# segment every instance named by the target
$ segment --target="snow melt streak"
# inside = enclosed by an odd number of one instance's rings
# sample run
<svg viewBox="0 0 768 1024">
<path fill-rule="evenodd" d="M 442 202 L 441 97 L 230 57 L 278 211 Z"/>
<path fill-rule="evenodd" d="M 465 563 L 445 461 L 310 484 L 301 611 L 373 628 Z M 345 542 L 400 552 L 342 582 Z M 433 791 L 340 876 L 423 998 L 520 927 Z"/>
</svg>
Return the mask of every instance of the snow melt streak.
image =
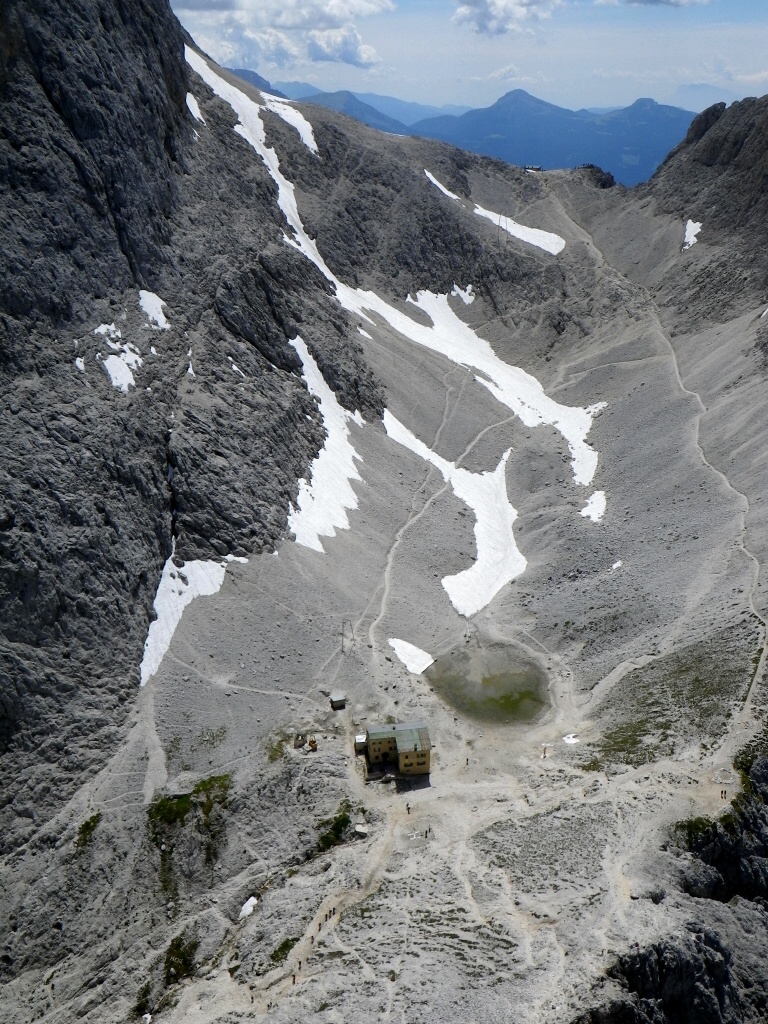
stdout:
<svg viewBox="0 0 768 1024">
<path fill-rule="evenodd" d="M 146 290 L 139 291 L 139 302 L 148 319 L 155 325 L 154 329 L 165 330 L 170 329 L 170 325 L 167 320 L 163 312 L 164 301 L 154 293 Z"/>
<path fill-rule="evenodd" d="M 505 453 L 495 471 L 476 474 L 461 468 L 439 456 L 418 439 L 387 410 L 384 414 L 384 425 L 388 436 L 437 468 L 445 480 L 450 483 L 455 494 L 473 510 L 476 520 L 474 531 L 477 551 L 476 562 L 469 568 L 456 575 L 444 577 L 441 582 L 456 610 L 466 617 L 470 617 L 488 604 L 504 585 L 524 572 L 528 562 L 517 547 L 512 528 L 518 514 L 507 498 L 505 470 L 509 452 Z"/>
<path fill-rule="evenodd" d="M 186 94 L 186 104 L 193 118 L 204 125 L 206 124 L 204 117 L 202 116 L 198 102 L 194 95 L 191 92 Z"/>
<path fill-rule="evenodd" d="M 400 660 L 410 672 L 418 675 L 425 671 L 434 661 L 433 657 L 426 652 L 407 642 L 396 638 L 390 638 L 388 642 Z"/>
<path fill-rule="evenodd" d="M 587 518 L 596 523 L 602 520 L 606 510 L 606 496 L 604 491 L 595 491 L 588 500 L 586 505 L 580 511 L 581 516 Z"/>
<path fill-rule="evenodd" d="M 300 111 L 296 110 L 289 102 L 278 97 L 273 96 L 267 93 L 262 93 L 266 108 L 277 115 L 297 131 L 303 144 L 315 155 L 320 155 L 311 124 Z"/>
<path fill-rule="evenodd" d="M 697 237 L 703 226 L 701 222 L 695 222 L 689 219 L 686 224 L 683 251 L 690 249 L 697 241 Z"/>
<path fill-rule="evenodd" d="M 565 248 L 566 242 L 562 237 L 554 233 L 525 226 L 507 217 L 495 212 L 487 210 L 475 203 L 474 213 L 491 221 L 509 234 L 527 243 L 535 246 L 553 255 L 557 255 Z M 436 186 L 444 195 L 454 201 L 461 203 L 461 198 L 449 190 L 437 180 L 432 173 L 425 169 L 424 173 L 430 182 Z"/>
<path fill-rule="evenodd" d="M 358 501 L 351 482 L 361 479 L 355 463 L 360 457 L 350 442 L 348 422 L 353 420 L 362 427 L 363 421 L 359 413 L 352 414 L 344 410 L 329 387 L 302 339 L 298 337 L 291 342 L 302 360 L 304 377 L 311 394 L 318 398 L 327 436 L 324 445 L 311 467 L 311 482 L 304 480 L 299 481 L 298 507 L 289 514 L 288 526 L 294 533 L 298 544 L 323 552 L 320 536 L 334 536 L 337 529 L 349 529 L 347 510 L 358 508 Z"/>
<path fill-rule="evenodd" d="M 171 558 L 165 564 L 154 602 L 157 619 L 150 624 L 140 671 L 140 686 L 144 685 L 158 670 L 186 606 L 196 597 L 213 595 L 221 588 L 226 571 L 226 565 L 215 561 L 187 561 L 181 571 L 187 582 L 182 579 Z"/>
<path fill-rule="evenodd" d="M 538 229 L 527 227 L 507 217 L 476 205 L 474 210 L 475 214 L 490 220 L 510 235 L 541 249 L 553 255 L 558 255 L 565 247 L 565 240 L 557 234 Z"/>
</svg>

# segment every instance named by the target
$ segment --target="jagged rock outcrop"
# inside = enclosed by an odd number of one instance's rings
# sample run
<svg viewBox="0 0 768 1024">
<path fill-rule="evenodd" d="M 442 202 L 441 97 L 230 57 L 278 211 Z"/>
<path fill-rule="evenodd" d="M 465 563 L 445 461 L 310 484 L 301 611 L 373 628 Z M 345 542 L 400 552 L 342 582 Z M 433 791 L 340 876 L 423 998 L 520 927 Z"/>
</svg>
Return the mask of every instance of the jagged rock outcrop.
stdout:
<svg viewBox="0 0 768 1024">
<path fill-rule="evenodd" d="M 167 4 L 142 0 L 118 5 L 93 1 L 81 4 L 8 3 L 0 13 L 0 200 L 5 210 L 0 261 L 0 376 L 3 496 L 0 517 L 0 600 L 2 607 L 0 738 L 3 748 L 4 842 L 14 843 L 12 832 L 32 828 L 69 794 L 87 763 L 105 756 L 135 685 L 160 570 L 174 543 L 180 560 L 263 550 L 284 533 L 290 501 L 323 439 L 317 408 L 301 378 L 301 364 L 289 342 L 309 312 L 318 311 L 306 340 L 346 405 L 375 417 L 382 409 L 382 396 L 318 275 L 308 275 L 300 257 L 282 251 L 282 222 L 266 170 L 242 173 L 231 153 L 231 112 L 212 113 L 209 127 L 227 141 L 202 153 L 185 99 L 189 86 L 182 31 Z M 138 304 L 141 288 L 161 296 L 169 329 L 160 331 Z M 107 360 L 125 356 L 135 370 L 135 383 L 116 388 L 106 370 Z"/>
</svg>

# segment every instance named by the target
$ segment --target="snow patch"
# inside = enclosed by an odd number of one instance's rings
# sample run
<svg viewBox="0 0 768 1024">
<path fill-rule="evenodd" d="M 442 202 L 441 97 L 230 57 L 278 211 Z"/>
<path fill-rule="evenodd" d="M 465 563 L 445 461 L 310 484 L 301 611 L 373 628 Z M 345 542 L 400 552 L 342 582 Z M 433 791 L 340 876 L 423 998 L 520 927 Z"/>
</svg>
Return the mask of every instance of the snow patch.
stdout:
<svg viewBox="0 0 768 1024">
<path fill-rule="evenodd" d="M 553 255 L 557 255 L 565 248 L 566 242 L 562 237 L 554 233 L 525 226 L 501 214 L 485 209 L 479 205 L 475 205 L 474 213 L 491 221 L 512 236 L 541 249 Z"/>
<path fill-rule="evenodd" d="M 163 307 L 167 304 L 154 293 L 146 290 L 140 290 L 139 295 L 139 302 L 148 319 L 154 323 L 153 329 L 160 330 L 169 330 L 170 326 L 163 312 Z"/>
<path fill-rule="evenodd" d="M 102 324 L 94 330 L 94 334 L 106 337 L 112 339 L 122 337 L 121 332 L 114 323 L 110 324 Z"/>
<path fill-rule="evenodd" d="M 80 372 L 85 372 L 85 365 L 83 357 L 77 357 L 74 361 L 75 365 Z"/>
<path fill-rule="evenodd" d="M 364 337 L 369 340 L 373 340 L 371 335 L 361 327 L 358 327 L 358 332 Z"/>
<path fill-rule="evenodd" d="M 766 310 L 761 314 L 761 318 L 768 316 L 768 308 L 766 308 Z"/>
<path fill-rule="evenodd" d="M 327 436 L 323 448 L 311 466 L 311 481 L 300 479 L 297 508 L 290 511 L 288 523 L 296 538 L 296 543 L 323 552 L 320 536 L 335 537 L 336 529 L 349 529 L 347 510 L 358 508 L 358 500 L 351 481 L 362 479 L 354 462 L 361 459 L 349 439 L 349 419 L 362 426 L 364 422 L 358 411 L 354 415 L 343 408 L 321 374 L 318 366 L 300 336 L 289 343 L 295 348 L 303 364 L 304 379 L 311 394 L 318 399 Z"/>
<path fill-rule="evenodd" d="M 595 491 L 588 500 L 586 505 L 580 511 L 580 515 L 591 520 L 596 523 L 602 520 L 606 510 L 606 496 L 604 491 Z"/>
<path fill-rule="evenodd" d="M 248 380 L 245 374 L 234 362 L 232 357 L 227 357 L 229 361 L 232 371 L 238 373 L 244 380 Z"/>
<path fill-rule="evenodd" d="M 303 114 L 292 106 L 290 102 L 262 91 L 265 108 L 276 114 L 284 121 L 295 129 L 298 133 L 302 142 L 314 155 L 319 156 L 319 152 L 311 124 Z"/>
<path fill-rule="evenodd" d="M 121 331 L 113 324 L 103 324 L 94 330 L 95 334 L 105 337 L 107 345 L 113 350 L 112 354 L 101 360 L 113 386 L 127 394 L 129 387 L 135 386 L 135 379 L 132 371 L 142 366 L 143 362 L 139 350 L 129 342 L 123 344 L 121 340 L 122 336 Z M 82 367 L 76 359 L 76 364 L 84 373 L 84 361 Z"/>
<path fill-rule="evenodd" d="M 386 409 L 383 420 L 388 436 L 437 468 L 445 480 L 450 483 L 455 494 L 473 510 L 476 519 L 474 531 L 477 553 L 475 562 L 470 568 L 455 575 L 444 577 L 441 582 L 456 610 L 465 617 L 469 617 L 488 605 L 501 588 L 526 570 L 527 561 L 517 547 L 513 533 L 517 512 L 508 500 L 506 485 L 506 465 L 510 452 L 506 452 L 495 470 L 481 473 L 473 473 L 457 466 L 432 451 Z"/>
<path fill-rule="evenodd" d="M 158 670 L 186 607 L 195 598 L 214 595 L 219 591 L 224 580 L 227 562 L 235 559 L 228 557 L 226 562 L 196 560 L 186 562 L 181 570 L 177 568 L 171 558 L 166 561 L 154 601 L 154 607 L 157 618 L 150 624 L 140 670 L 140 686 L 144 685 Z"/>
<path fill-rule="evenodd" d="M 444 186 L 425 168 L 424 172 L 429 181 L 433 184 L 447 197 L 457 202 L 462 203 L 461 198 L 449 190 Z"/>
<path fill-rule="evenodd" d="M 194 95 L 189 91 L 186 96 L 186 104 L 193 118 L 204 125 L 206 124 L 204 117 L 202 116 L 198 102 Z"/>
<path fill-rule="evenodd" d="M 697 241 L 697 237 L 702 228 L 702 222 L 695 222 L 689 219 L 686 225 L 684 243 L 682 247 L 682 251 L 685 251 L 691 248 Z"/>
<path fill-rule="evenodd" d="M 526 226 L 498 213 L 486 209 L 475 203 L 474 213 L 491 221 L 509 234 L 527 243 L 535 246 L 556 256 L 565 248 L 566 242 L 562 237 L 554 233 Z M 462 203 L 461 199 L 438 181 L 431 172 L 425 169 L 425 175 L 445 196 L 457 202 Z"/>
<path fill-rule="evenodd" d="M 238 919 L 242 921 L 250 916 L 253 912 L 258 902 L 257 897 L 251 896 L 243 905 L 240 911 Z"/>
<path fill-rule="evenodd" d="M 476 369 L 480 373 L 474 378 L 529 427 L 550 423 L 559 431 L 569 445 L 574 479 L 578 484 L 590 484 L 597 467 L 598 455 L 585 441 L 595 415 L 605 404 L 599 403 L 586 409 L 561 405 L 546 395 L 540 382 L 530 374 L 505 362 L 497 356 L 488 342 L 480 338 L 451 308 L 447 296 L 420 291 L 415 299 L 408 300 L 429 316 L 433 326 L 429 327 L 416 322 L 399 311 L 380 303 L 373 307 L 390 321 L 392 326 L 415 342 L 441 354 L 456 364 Z"/>
<path fill-rule="evenodd" d="M 611 566 L 611 570 L 614 571 L 619 568 L 622 567 L 623 563 L 620 559 Z"/>
<path fill-rule="evenodd" d="M 459 288 L 455 282 L 451 294 L 452 295 L 460 298 L 465 305 L 469 305 L 476 299 L 473 291 L 473 286 L 470 284 L 464 289 Z"/>
<path fill-rule="evenodd" d="M 567 744 L 576 744 L 580 742 L 579 738 L 574 734 L 569 734 L 563 737 L 563 741 Z"/>
<path fill-rule="evenodd" d="M 192 348 L 190 347 L 187 354 L 188 358 L 188 364 L 187 375 L 194 377 L 196 376 L 192 365 Z"/>
<path fill-rule="evenodd" d="M 388 642 L 400 660 L 410 672 L 417 675 L 422 673 L 434 662 L 434 658 L 430 654 L 407 642 L 396 638 L 390 638 Z"/>
</svg>

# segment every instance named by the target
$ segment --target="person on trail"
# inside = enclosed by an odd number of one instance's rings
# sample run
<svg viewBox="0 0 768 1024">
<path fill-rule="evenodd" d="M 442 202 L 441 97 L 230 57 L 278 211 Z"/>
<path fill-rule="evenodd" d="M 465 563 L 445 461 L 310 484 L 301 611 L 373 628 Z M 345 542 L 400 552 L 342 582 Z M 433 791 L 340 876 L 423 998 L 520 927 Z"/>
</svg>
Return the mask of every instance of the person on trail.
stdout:
<svg viewBox="0 0 768 1024">
<path fill-rule="evenodd" d="M 411 808 L 409 803 L 407 803 L 406 806 L 407 812 L 409 816 L 410 812 Z"/>
</svg>

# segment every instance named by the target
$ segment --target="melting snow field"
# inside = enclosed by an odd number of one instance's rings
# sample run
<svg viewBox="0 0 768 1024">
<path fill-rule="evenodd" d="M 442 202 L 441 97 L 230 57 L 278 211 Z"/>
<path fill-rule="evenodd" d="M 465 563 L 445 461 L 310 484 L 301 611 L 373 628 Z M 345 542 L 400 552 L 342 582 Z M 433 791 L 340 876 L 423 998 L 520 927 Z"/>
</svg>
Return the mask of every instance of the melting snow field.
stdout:
<svg viewBox="0 0 768 1024">
<path fill-rule="evenodd" d="M 473 209 L 475 214 L 490 220 L 496 225 L 509 234 L 527 243 L 535 246 L 553 255 L 557 255 L 565 248 L 566 242 L 562 237 L 554 233 L 528 227 L 500 214 L 486 209 L 476 204 Z M 431 183 L 435 185 L 446 197 L 463 204 L 460 198 L 440 183 L 426 168 L 424 172 Z"/>
<path fill-rule="evenodd" d="M 445 196 L 457 202 L 462 203 L 462 201 L 459 196 L 449 190 L 438 181 L 426 168 L 424 172 L 430 182 L 436 186 Z"/>
<path fill-rule="evenodd" d="M 298 353 L 304 367 L 304 377 L 311 394 L 318 398 L 327 435 L 323 448 L 311 466 L 311 481 L 300 480 L 297 509 L 292 509 L 288 521 L 289 529 L 294 532 L 297 543 L 321 552 L 325 551 L 319 538 L 334 536 L 337 529 L 349 529 L 347 510 L 358 508 L 358 500 L 352 485 L 352 480 L 361 480 L 356 464 L 360 457 L 349 440 L 349 420 L 363 426 L 363 420 L 359 413 L 351 414 L 340 405 L 301 338 L 297 337 L 290 343 Z"/>
<path fill-rule="evenodd" d="M 253 913 L 258 902 L 257 897 L 251 896 L 244 904 L 241 909 L 239 915 L 239 920 L 243 920 L 250 916 Z"/>
<path fill-rule="evenodd" d="M 474 210 L 475 214 L 488 219 L 512 236 L 537 247 L 553 255 L 557 255 L 565 248 L 566 242 L 562 237 L 554 233 L 525 226 L 501 214 L 490 211 L 476 205 Z"/>
<path fill-rule="evenodd" d="M 277 115 L 297 131 L 302 142 L 314 155 L 318 156 L 319 152 L 311 124 L 302 113 L 294 108 L 287 100 L 262 92 L 265 107 Z"/>
<path fill-rule="evenodd" d="M 212 595 L 218 592 L 224 580 L 227 562 L 197 560 L 185 562 L 183 569 L 178 569 L 169 557 L 165 564 L 154 602 L 154 607 L 157 617 L 150 625 L 140 670 L 140 685 L 143 686 L 156 673 L 169 646 L 184 610 L 191 601 L 198 597 Z M 228 561 L 246 562 L 247 559 L 229 556 Z"/>
<path fill-rule="evenodd" d="M 388 435 L 439 470 L 445 481 L 450 483 L 455 494 L 473 510 L 476 520 L 474 531 L 477 550 L 476 562 L 469 568 L 456 575 L 444 577 L 441 582 L 456 610 L 467 618 L 486 606 L 504 585 L 523 573 L 528 563 L 517 547 L 513 533 L 517 512 L 509 502 L 506 487 L 506 467 L 509 451 L 505 453 L 496 469 L 483 473 L 474 473 L 459 467 L 438 455 L 418 439 L 389 412 L 385 410 L 384 425 Z"/>
<path fill-rule="evenodd" d="M 93 333 L 104 337 L 108 346 L 112 349 L 114 353 L 101 360 L 113 386 L 127 394 L 130 386 L 135 386 L 135 380 L 133 370 L 142 366 L 143 362 L 139 350 L 129 342 L 123 343 L 121 331 L 113 324 L 101 324 Z M 84 365 L 78 367 L 84 370 Z"/>
<path fill-rule="evenodd" d="M 186 104 L 193 118 L 204 125 L 206 124 L 205 120 L 201 113 L 198 101 L 192 93 L 187 93 L 186 98 Z"/>
<path fill-rule="evenodd" d="M 579 512 L 581 516 L 587 518 L 596 523 L 602 520 L 606 510 L 606 496 L 604 491 L 596 491 L 591 495 L 583 509 Z"/>
<path fill-rule="evenodd" d="M 460 298 L 465 305 L 470 305 L 475 300 L 475 296 L 473 292 L 473 286 L 470 284 L 464 289 L 459 288 L 455 282 L 451 294 L 452 296 Z"/>
<path fill-rule="evenodd" d="M 163 307 L 167 304 L 154 293 L 146 290 L 139 291 L 139 300 L 141 308 L 157 330 L 169 330 L 170 326 L 163 312 Z"/>
<path fill-rule="evenodd" d="M 398 658 L 409 671 L 417 675 L 422 673 L 434 662 L 434 658 L 426 652 L 407 642 L 396 638 L 390 638 L 388 642 L 390 646 L 395 652 Z"/>
<path fill-rule="evenodd" d="M 697 237 L 703 226 L 701 222 L 695 222 L 689 219 L 686 225 L 684 243 L 682 247 L 683 251 L 690 249 L 697 241 Z"/>
</svg>

